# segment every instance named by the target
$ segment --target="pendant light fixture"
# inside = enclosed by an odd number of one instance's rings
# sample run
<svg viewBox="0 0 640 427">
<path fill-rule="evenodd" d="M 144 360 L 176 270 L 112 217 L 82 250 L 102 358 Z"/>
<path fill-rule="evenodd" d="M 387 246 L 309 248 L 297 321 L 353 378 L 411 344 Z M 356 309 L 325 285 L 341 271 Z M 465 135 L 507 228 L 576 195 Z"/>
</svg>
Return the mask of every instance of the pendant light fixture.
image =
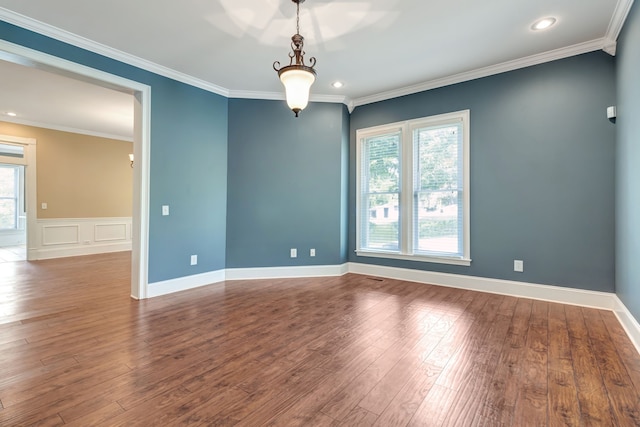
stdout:
<svg viewBox="0 0 640 427">
<path fill-rule="evenodd" d="M 316 76 L 316 72 L 314 68 L 316 61 L 314 57 L 310 57 L 310 65 L 305 65 L 303 48 L 304 44 L 304 39 L 299 30 L 299 14 L 300 4 L 306 0 L 292 0 L 296 5 L 296 33 L 291 37 L 292 42 L 291 44 L 292 52 L 289 53 L 290 61 L 290 65 L 281 67 L 279 61 L 274 62 L 273 66 L 285 88 L 287 105 L 294 112 L 296 117 L 308 105 L 310 87 L 314 83 Z"/>
</svg>

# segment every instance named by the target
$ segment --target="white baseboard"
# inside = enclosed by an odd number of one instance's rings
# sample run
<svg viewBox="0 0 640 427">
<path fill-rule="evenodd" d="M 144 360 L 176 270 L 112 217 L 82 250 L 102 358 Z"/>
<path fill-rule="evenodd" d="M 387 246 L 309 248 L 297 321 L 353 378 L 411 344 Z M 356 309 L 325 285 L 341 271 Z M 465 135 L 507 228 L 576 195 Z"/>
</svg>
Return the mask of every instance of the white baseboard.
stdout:
<svg viewBox="0 0 640 427">
<path fill-rule="evenodd" d="M 128 242 L 105 244 L 99 244 L 62 248 L 47 248 L 29 249 L 29 259 L 43 260 L 48 259 L 70 257 L 77 256 L 92 255 L 96 254 L 126 251 L 132 251 L 132 242 Z"/>
<path fill-rule="evenodd" d="M 615 306 L 613 310 L 625 331 L 637 350 L 640 354 L 640 324 L 622 302 L 617 295 L 614 295 Z"/>
<path fill-rule="evenodd" d="M 148 298 L 159 296 L 181 291 L 195 288 L 221 282 L 225 280 L 225 270 L 219 270 L 215 271 L 194 275 L 158 282 L 148 284 L 147 294 Z"/>
<path fill-rule="evenodd" d="M 288 267 L 248 268 L 228 269 L 195 275 L 159 282 L 149 284 L 147 294 L 149 298 L 190 289 L 220 282 L 226 280 L 237 280 L 260 279 L 316 277 L 329 276 L 339 276 L 347 273 L 348 268 L 347 264 L 333 266 L 310 266 Z"/>
<path fill-rule="evenodd" d="M 417 282 L 478 291 L 561 303 L 601 309 L 613 310 L 615 305 L 613 298 L 615 294 L 611 293 L 585 290 L 556 286 L 529 283 L 472 276 L 451 274 L 418 270 L 382 266 L 358 263 L 349 263 L 349 272 Z"/>
<path fill-rule="evenodd" d="M 252 268 L 246 268 L 226 269 L 226 280 L 270 279 L 277 278 L 294 278 L 315 277 L 338 276 L 348 273 L 348 264 L 341 265 L 317 266 L 302 266 L 280 267 Z"/>
</svg>

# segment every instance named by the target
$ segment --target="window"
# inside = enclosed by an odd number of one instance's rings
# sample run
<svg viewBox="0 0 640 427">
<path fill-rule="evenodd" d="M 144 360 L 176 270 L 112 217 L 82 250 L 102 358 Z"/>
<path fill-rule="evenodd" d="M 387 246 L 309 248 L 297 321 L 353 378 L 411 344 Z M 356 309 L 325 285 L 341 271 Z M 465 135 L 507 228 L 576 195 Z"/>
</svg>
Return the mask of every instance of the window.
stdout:
<svg viewBox="0 0 640 427">
<path fill-rule="evenodd" d="M 19 219 L 23 210 L 21 204 L 22 200 L 21 193 L 22 175 L 22 170 L 21 166 L 7 165 L 0 165 L 0 230 L 13 230 L 21 228 Z"/>
<path fill-rule="evenodd" d="M 470 265 L 469 234 L 469 110 L 457 112 L 359 130 L 357 132 L 357 255 L 419 260 L 462 265 Z"/>
</svg>

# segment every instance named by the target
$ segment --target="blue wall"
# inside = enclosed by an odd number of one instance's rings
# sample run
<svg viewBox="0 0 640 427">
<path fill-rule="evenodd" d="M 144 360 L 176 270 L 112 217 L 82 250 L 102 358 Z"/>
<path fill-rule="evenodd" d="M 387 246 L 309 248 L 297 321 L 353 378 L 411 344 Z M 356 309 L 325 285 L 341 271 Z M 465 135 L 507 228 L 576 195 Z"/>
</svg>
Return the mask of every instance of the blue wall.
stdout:
<svg viewBox="0 0 640 427">
<path fill-rule="evenodd" d="M 630 12 L 619 40 L 617 57 L 618 109 L 617 130 L 618 134 L 616 168 L 617 173 L 616 196 L 616 293 L 635 318 L 640 321 L 640 77 L 640 6 L 636 1 Z"/>
<path fill-rule="evenodd" d="M 151 137 L 149 282 L 155 282 L 225 268 L 227 165 L 226 159 L 228 110 L 226 98 L 119 62 L 0 21 L 0 39 L 46 53 L 151 86 Z M 171 215 L 167 217 L 160 216 L 163 203 L 171 206 Z M 190 254 L 198 254 L 198 266 L 189 266 Z"/>
<path fill-rule="evenodd" d="M 349 201 L 349 153 L 350 121 L 350 115 L 346 106 L 343 106 L 342 125 L 342 134 L 341 149 L 342 153 L 341 176 L 342 207 L 341 216 L 341 231 L 340 235 L 341 239 L 340 246 L 341 261 L 345 263 L 348 259 L 348 235 L 349 217 L 348 213 Z"/>
<path fill-rule="evenodd" d="M 283 101 L 231 99 L 229 105 L 227 256 L 227 268 L 238 268 L 301 265 L 335 265 L 345 262 L 343 242 L 346 208 L 344 177 L 346 173 L 345 107 L 341 104 L 311 103 L 296 119 Z M 298 258 L 290 258 L 290 248 L 298 248 Z M 309 257 L 309 248 L 316 248 L 316 258 Z"/>
<path fill-rule="evenodd" d="M 614 58 L 602 52 L 596 52 L 356 108 L 351 117 L 351 183 L 349 251 L 349 261 L 572 287 L 610 292 L 614 290 L 614 183 L 615 127 L 606 119 L 606 107 L 616 103 Z M 464 109 L 471 110 L 471 251 L 472 265 L 468 267 L 362 257 L 355 255 L 355 129 Z M 524 260 L 524 273 L 514 273 L 513 259 Z"/>
<path fill-rule="evenodd" d="M 609 291 L 614 290 L 614 168 L 616 127 L 607 121 L 604 110 L 616 100 L 614 59 L 602 51 L 359 107 L 349 117 L 343 105 L 313 103 L 295 120 L 282 101 L 231 100 L 1 22 L 0 38 L 152 86 L 150 240 L 150 283 L 225 268 L 301 265 L 333 265 L 351 261 Z M 471 109 L 471 267 L 465 267 L 361 257 L 355 256 L 355 175 L 355 129 L 463 109 Z M 638 90 L 632 76 L 638 69 L 637 58 L 628 53 L 637 47 L 637 6 L 624 34 L 635 41 L 621 44 L 620 92 Z M 639 282 L 629 260 L 638 253 L 636 237 L 617 246 L 623 255 L 617 270 L 625 283 Z M 621 155 L 639 157 L 636 146 L 621 147 L 632 138 L 633 128 L 624 126 L 624 114 L 630 114 L 634 100 L 628 95 L 620 104 Z M 640 208 L 633 204 L 632 193 L 618 205 L 622 233 L 638 233 L 629 220 Z M 621 171 L 618 194 L 635 185 L 633 170 Z M 619 289 L 636 314 L 640 309 L 630 301 L 640 290 L 624 284 Z M 513 259 L 524 259 L 525 273 L 513 273 Z M 190 254 L 199 254 L 199 266 L 189 267 Z M 171 205 L 171 216 L 162 218 L 160 206 Z M 298 247 L 298 259 L 288 257 L 291 247 Z M 317 257 L 309 257 L 308 249 L 316 248 Z"/>
</svg>

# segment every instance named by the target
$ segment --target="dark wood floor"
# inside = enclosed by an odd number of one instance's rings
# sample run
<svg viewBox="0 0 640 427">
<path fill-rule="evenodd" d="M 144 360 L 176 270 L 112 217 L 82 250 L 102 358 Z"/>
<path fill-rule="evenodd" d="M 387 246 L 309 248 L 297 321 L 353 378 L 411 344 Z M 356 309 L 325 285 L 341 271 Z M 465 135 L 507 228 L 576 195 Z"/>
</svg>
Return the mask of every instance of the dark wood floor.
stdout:
<svg viewBox="0 0 640 427">
<path fill-rule="evenodd" d="M 129 299 L 129 253 L 34 262 L 0 263 L 0 425 L 147 426 L 191 425 L 286 426 L 558 426 L 562 425 L 627 426 L 640 425 L 640 358 L 612 312 L 350 274 L 339 278 L 233 281 L 139 302 Z"/>
</svg>

